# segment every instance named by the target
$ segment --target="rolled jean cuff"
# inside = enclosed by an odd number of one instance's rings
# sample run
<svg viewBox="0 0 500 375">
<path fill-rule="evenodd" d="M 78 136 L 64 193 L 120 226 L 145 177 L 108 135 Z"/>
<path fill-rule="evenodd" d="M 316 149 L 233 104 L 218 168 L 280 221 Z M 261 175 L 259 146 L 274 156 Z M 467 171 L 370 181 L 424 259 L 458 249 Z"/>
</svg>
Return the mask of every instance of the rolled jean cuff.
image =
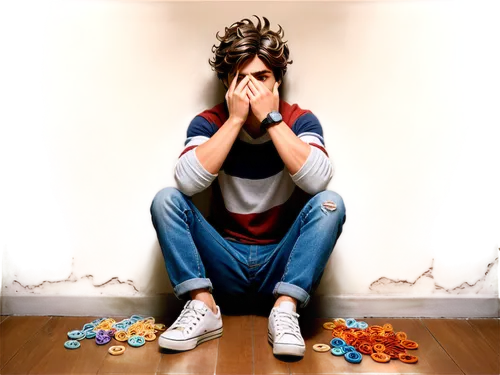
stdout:
<svg viewBox="0 0 500 375">
<path fill-rule="evenodd" d="M 306 307 L 310 299 L 310 295 L 303 289 L 295 285 L 289 283 L 283 282 L 278 282 L 275 287 L 273 293 L 274 297 L 278 297 L 278 295 L 286 295 L 291 297 L 297 299 L 300 303 L 299 307 L 302 308 Z"/>
<path fill-rule="evenodd" d="M 199 289 L 208 288 L 210 293 L 212 293 L 213 287 L 211 281 L 207 278 L 194 278 L 185 281 L 181 283 L 174 287 L 174 293 L 178 299 L 181 299 L 181 296 L 193 290 Z"/>
</svg>

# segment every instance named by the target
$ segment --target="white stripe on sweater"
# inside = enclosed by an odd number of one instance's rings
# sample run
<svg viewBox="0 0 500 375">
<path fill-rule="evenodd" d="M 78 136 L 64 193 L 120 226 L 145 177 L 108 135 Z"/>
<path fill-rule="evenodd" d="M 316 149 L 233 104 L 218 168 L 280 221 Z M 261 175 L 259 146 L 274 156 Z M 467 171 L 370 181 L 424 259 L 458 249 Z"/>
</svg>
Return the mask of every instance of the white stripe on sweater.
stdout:
<svg viewBox="0 0 500 375">
<path fill-rule="evenodd" d="M 273 207 L 283 204 L 290 198 L 295 187 L 295 183 L 292 180 L 287 170 L 283 170 L 277 174 L 268 178 L 256 180 L 247 179 L 226 175 L 223 171 L 219 171 L 218 178 L 225 204 L 227 210 L 233 213 L 242 214 L 260 213 L 268 210 Z"/>
<path fill-rule="evenodd" d="M 300 135 L 299 138 L 300 139 L 305 142 L 308 143 L 314 143 L 324 147 L 324 145 L 319 136 L 305 135 Z"/>
<path fill-rule="evenodd" d="M 195 137 L 190 137 L 186 139 L 184 148 L 196 145 L 198 146 L 209 140 L 209 138 L 205 136 L 193 136 Z"/>
<path fill-rule="evenodd" d="M 317 133 L 313 132 L 303 132 L 298 134 L 298 137 L 309 136 L 313 136 L 319 138 L 321 142 L 320 142 L 323 146 L 324 142 L 324 140 L 322 136 Z"/>
</svg>

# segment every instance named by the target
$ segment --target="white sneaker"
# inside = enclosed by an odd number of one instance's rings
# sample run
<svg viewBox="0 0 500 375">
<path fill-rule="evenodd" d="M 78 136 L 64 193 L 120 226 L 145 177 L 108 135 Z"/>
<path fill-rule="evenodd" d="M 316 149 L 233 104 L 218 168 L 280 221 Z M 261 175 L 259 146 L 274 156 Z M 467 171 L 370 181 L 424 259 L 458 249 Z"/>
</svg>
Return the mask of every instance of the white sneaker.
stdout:
<svg viewBox="0 0 500 375">
<path fill-rule="evenodd" d="M 216 338 L 221 337 L 223 332 L 221 314 L 219 307 L 217 305 L 217 314 L 214 314 L 212 310 L 203 302 L 198 300 L 193 300 L 187 302 L 176 321 L 163 333 L 159 336 L 159 346 L 166 349 L 182 351 L 194 349 L 200 343 Z"/>
<path fill-rule="evenodd" d="M 272 309 L 269 317 L 268 330 L 268 340 L 273 346 L 273 354 L 278 355 L 304 356 L 305 350 L 305 344 L 301 334 L 298 322 L 299 314 L 293 311 L 294 305 L 292 302 L 282 302 L 279 306 Z"/>
</svg>

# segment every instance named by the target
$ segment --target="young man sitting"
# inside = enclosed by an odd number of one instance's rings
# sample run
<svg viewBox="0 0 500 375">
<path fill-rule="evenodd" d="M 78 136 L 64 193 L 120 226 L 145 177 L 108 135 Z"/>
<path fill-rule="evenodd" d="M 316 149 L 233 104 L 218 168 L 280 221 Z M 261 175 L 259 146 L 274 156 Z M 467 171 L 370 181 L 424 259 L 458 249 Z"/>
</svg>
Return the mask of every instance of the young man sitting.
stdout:
<svg viewBox="0 0 500 375">
<path fill-rule="evenodd" d="M 277 33 L 269 29 L 269 21 L 264 17 L 264 25 L 257 16 L 257 26 L 247 19 L 232 24 L 221 38 L 217 32 L 220 45 L 212 48 L 215 55 L 210 64 L 227 89 L 224 102 L 195 116 L 189 125 L 184 149 L 175 166 L 176 187 L 165 188 L 156 195 L 151 206 L 152 218 L 175 295 L 188 300 L 178 318 L 159 338 L 160 347 L 176 350 L 193 350 L 199 343 L 222 336 L 221 311 L 212 294 L 230 300 L 252 295 L 276 299 L 269 316 L 268 337 L 275 355 L 304 356 L 305 348 L 298 321 L 297 307 L 305 307 L 318 284 L 346 219 L 343 200 L 337 193 L 325 190 L 332 177 L 332 166 L 327 153 L 320 123 L 312 112 L 281 100 L 278 89 L 286 72 L 289 54 L 281 25 Z M 190 198 L 195 195 L 212 185 L 211 214 L 205 219 Z"/>
</svg>

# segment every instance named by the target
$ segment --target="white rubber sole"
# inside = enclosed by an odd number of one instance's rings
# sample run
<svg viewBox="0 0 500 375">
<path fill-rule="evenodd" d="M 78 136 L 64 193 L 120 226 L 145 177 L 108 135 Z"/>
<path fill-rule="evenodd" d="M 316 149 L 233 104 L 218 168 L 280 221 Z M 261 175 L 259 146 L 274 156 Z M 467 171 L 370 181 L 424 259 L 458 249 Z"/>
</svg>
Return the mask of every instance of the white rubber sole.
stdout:
<svg viewBox="0 0 500 375">
<path fill-rule="evenodd" d="M 166 338 L 160 336 L 158 342 L 159 342 L 159 346 L 165 349 L 175 350 L 180 351 L 184 351 L 194 349 L 198 345 L 206 341 L 217 338 L 221 337 L 223 332 L 223 327 L 218 329 L 188 340 L 174 340 Z"/>
<path fill-rule="evenodd" d="M 305 353 L 305 346 L 296 345 L 290 344 L 275 344 L 273 341 L 271 333 L 268 330 L 268 340 L 273 347 L 273 354 L 276 355 L 283 355 L 303 357 Z"/>
</svg>

